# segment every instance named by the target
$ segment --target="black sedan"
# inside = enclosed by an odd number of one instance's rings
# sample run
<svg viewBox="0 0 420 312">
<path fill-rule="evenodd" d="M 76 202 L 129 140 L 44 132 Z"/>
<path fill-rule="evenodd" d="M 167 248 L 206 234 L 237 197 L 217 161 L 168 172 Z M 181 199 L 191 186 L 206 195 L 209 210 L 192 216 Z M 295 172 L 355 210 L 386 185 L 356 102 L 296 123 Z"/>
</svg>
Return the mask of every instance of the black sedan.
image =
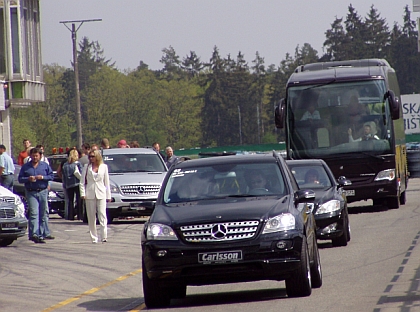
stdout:
<svg viewBox="0 0 420 312">
<path fill-rule="evenodd" d="M 346 185 L 351 185 L 351 182 L 344 177 L 341 177 L 336 181 L 329 167 L 323 160 L 315 159 L 310 160 L 288 160 L 287 163 L 295 177 L 300 188 L 305 189 L 311 189 L 315 191 L 316 197 L 314 204 L 314 211 L 317 228 L 317 238 L 323 240 L 332 239 L 332 246 L 346 246 L 350 238 L 350 225 L 346 197 L 342 187 Z"/>
<path fill-rule="evenodd" d="M 322 283 L 321 265 L 316 241 L 315 222 L 309 203 L 313 202 L 315 194 L 310 190 L 300 190 L 292 174 L 281 157 L 274 153 L 267 155 L 249 155 L 206 158 L 184 161 L 173 166 L 166 176 L 157 200 L 154 212 L 144 227 L 141 240 L 142 251 L 143 285 L 145 303 L 149 308 L 169 305 L 171 298 L 182 298 L 186 296 L 187 285 L 201 285 L 243 282 L 262 280 L 285 280 L 288 297 L 309 296 L 312 288 L 320 287 Z"/>
</svg>

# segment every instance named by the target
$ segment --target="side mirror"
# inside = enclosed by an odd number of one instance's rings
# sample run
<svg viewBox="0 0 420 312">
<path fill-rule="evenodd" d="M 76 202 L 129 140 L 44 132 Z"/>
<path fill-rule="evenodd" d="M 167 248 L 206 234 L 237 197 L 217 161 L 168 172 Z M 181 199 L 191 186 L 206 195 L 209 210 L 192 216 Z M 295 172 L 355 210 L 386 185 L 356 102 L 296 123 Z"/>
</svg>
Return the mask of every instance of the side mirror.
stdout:
<svg viewBox="0 0 420 312">
<path fill-rule="evenodd" d="M 385 100 L 388 99 L 389 107 L 390 105 L 391 118 L 394 120 L 396 120 L 400 118 L 400 103 L 398 97 L 396 97 L 394 92 L 391 90 L 389 90 L 385 93 L 384 98 Z"/>
<path fill-rule="evenodd" d="M 275 111 L 275 124 L 277 128 L 282 129 L 284 128 L 285 110 L 285 102 L 284 98 L 282 99 L 281 99 L 279 104 L 276 106 Z"/>
<path fill-rule="evenodd" d="M 338 185 L 338 187 L 340 187 L 352 185 L 352 183 L 349 179 L 348 181 L 345 176 L 341 176 L 337 179 Z"/>
<path fill-rule="evenodd" d="M 315 198 L 315 192 L 312 190 L 297 190 L 299 191 L 295 192 L 294 198 L 296 204 L 303 203 L 314 202 Z"/>
</svg>

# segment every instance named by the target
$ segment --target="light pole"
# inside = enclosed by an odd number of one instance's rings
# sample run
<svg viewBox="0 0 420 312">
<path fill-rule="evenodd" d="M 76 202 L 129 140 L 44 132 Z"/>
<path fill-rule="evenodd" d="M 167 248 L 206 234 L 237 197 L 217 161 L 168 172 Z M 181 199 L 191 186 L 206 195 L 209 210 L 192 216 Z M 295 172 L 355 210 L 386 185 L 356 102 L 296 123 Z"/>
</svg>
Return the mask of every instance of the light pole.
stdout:
<svg viewBox="0 0 420 312">
<path fill-rule="evenodd" d="M 89 22 L 102 21 L 102 19 L 92 19 L 90 20 L 84 20 L 64 21 L 60 21 L 65 27 L 71 31 L 71 34 L 73 46 L 73 63 L 75 78 L 76 105 L 76 110 L 77 132 L 77 144 L 79 148 L 83 145 L 82 136 L 81 112 L 80 94 L 79 85 L 78 59 L 77 61 L 77 32 L 83 24 L 85 22 Z M 71 24 L 69 23 L 73 24 L 71 28 L 68 27 L 67 24 Z M 76 23 L 80 23 L 79 24 L 76 30 Z"/>
</svg>

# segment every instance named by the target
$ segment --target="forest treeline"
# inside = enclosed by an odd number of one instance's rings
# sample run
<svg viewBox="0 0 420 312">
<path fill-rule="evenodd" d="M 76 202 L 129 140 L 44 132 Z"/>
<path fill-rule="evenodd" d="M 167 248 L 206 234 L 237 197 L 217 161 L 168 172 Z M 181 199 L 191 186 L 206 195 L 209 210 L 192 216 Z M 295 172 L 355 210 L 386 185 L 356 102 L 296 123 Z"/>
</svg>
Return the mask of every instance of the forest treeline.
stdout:
<svg viewBox="0 0 420 312">
<path fill-rule="evenodd" d="M 208 61 L 204 61 L 193 51 L 181 58 L 171 46 L 162 50 L 162 70 L 152 70 L 143 62 L 134 70 L 119 71 L 111 60 L 106 58 L 99 42 L 84 38 L 79 42 L 78 57 L 82 116 L 83 142 L 98 143 L 104 137 L 108 138 L 114 147 L 121 138 L 128 141 L 137 140 L 143 146 L 157 141 L 163 146 L 171 145 L 175 149 L 196 147 L 272 143 L 284 140 L 283 133 L 275 128 L 273 117 L 274 106 L 285 94 L 285 85 L 289 76 L 297 66 L 312 62 L 369 58 L 385 58 L 396 70 L 402 94 L 420 93 L 420 75 L 416 72 L 420 67 L 420 56 L 417 50 L 418 33 L 408 5 L 403 10 L 403 21 L 390 26 L 373 5 L 365 17 L 360 16 L 351 4 L 345 18 L 336 18 L 331 24 L 331 28 L 325 31 L 324 54 L 320 55 L 308 42 L 296 47 L 293 55 L 288 53 L 279 65 L 266 65 L 263 57 L 257 51 L 250 63 L 240 51 L 236 56 L 221 56 L 216 45 Z M 35 144 L 43 144 L 47 151 L 59 146 L 75 146 L 77 141 L 74 77 L 73 69 L 47 63 L 44 67 L 44 81 L 46 85 L 46 101 L 24 109 L 12 108 L 12 148 L 16 155 L 21 149 L 23 139 L 27 138 Z"/>
</svg>

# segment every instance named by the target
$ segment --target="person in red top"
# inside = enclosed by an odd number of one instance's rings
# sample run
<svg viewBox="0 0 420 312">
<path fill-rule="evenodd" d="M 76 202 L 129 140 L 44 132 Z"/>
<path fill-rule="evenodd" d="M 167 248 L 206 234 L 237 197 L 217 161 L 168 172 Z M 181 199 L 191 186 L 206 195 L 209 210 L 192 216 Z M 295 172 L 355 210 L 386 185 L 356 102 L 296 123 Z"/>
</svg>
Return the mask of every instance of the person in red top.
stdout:
<svg viewBox="0 0 420 312">
<path fill-rule="evenodd" d="M 23 143 L 25 149 L 19 153 L 18 160 L 18 164 L 22 166 L 24 163 L 24 159 L 29 156 L 29 151 L 31 147 L 31 144 L 29 140 L 24 138 Z"/>
</svg>

